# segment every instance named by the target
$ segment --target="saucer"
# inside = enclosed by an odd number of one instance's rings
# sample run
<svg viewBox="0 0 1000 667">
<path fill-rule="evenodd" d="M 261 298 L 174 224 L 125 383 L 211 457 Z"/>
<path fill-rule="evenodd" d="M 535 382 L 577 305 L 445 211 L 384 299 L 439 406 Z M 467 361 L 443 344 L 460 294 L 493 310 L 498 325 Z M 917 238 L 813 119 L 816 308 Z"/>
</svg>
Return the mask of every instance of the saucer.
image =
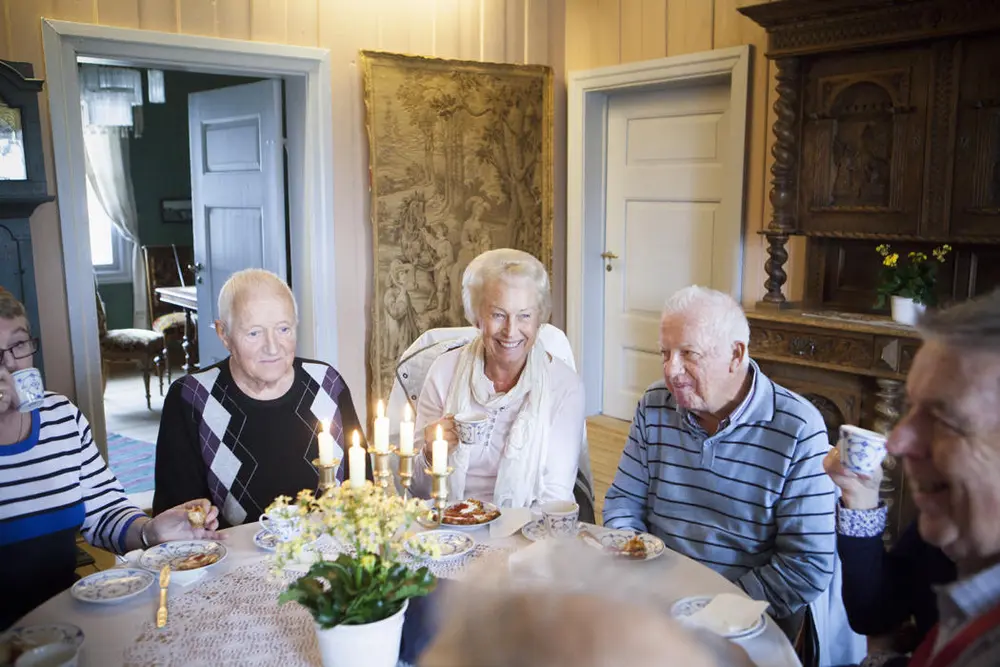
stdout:
<svg viewBox="0 0 1000 667">
<path fill-rule="evenodd" d="M 225 546 L 219 542 L 203 540 L 165 542 L 154 546 L 143 552 L 138 561 L 138 565 L 143 568 L 158 573 L 166 565 L 170 565 L 173 575 L 180 575 L 184 579 L 188 579 L 184 573 L 202 572 L 216 565 L 225 559 L 228 552 Z M 190 559 L 199 556 L 214 560 L 204 565 L 190 565 Z"/>
<path fill-rule="evenodd" d="M 548 539 L 550 535 L 546 527 L 543 519 L 538 519 L 530 522 L 521 528 L 521 532 L 524 537 L 533 542 L 543 539 Z M 578 531 L 586 525 L 582 522 L 578 522 L 577 527 Z"/>
<path fill-rule="evenodd" d="M 74 584 L 70 590 L 71 595 L 78 600 L 85 602 L 104 604 L 116 603 L 138 595 L 150 587 L 154 582 L 155 578 L 153 574 L 146 570 L 127 568 L 117 568 L 95 573 L 81 579 Z"/>
<path fill-rule="evenodd" d="M 705 607 L 713 600 L 715 596 L 695 596 L 684 598 L 673 604 L 670 611 L 671 616 L 684 624 L 686 618 Z M 738 631 L 722 635 L 731 640 L 743 640 L 752 638 L 763 632 L 766 626 L 766 614 L 762 613 L 753 624 Z"/>
<path fill-rule="evenodd" d="M 64 643 L 73 644 L 78 648 L 84 644 L 84 633 L 80 628 L 74 625 L 65 623 L 52 623 L 26 626 L 14 628 L 0 636 L 0 645 L 14 643 L 22 650 L 26 650 L 47 644 L 58 643 Z"/>
<path fill-rule="evenodd" d="M 465 533 L 451 530 L 434 530 L 416 534 L 405 542 L 405 550 L 417 559 L 445 560 L 459 557 L 471 551 L 475 545 L 475 540 Z M 440 552 L 438 556 L 431 556 L 420 550 L 420 546 L 428 547 L 436 543 Z"/>
</svg>

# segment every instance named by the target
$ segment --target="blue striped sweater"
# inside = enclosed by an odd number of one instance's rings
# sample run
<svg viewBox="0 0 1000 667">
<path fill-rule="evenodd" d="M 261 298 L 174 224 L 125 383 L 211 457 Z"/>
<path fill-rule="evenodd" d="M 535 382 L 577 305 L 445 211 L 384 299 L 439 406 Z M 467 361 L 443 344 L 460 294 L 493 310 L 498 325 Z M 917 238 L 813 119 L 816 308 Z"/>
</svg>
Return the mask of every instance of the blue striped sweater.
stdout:
<svg viewBox="0 0 1000 667">
<path fill-rule="evenodd" d="M 0 606 L 0 629 L 34 606 L 73 582 L 76 557 L 75 536 L 79 530 L 91 544 L 119 553 L 125 552 L 125 535 L 131 523 L 144 514 L 129 502 L 121 486 L 100 455 L 93 441 L 89 424 L 78 408 L 65 397 L 54 393 L 47 393 L 42 406 L 30 414 L 31 429 L 27 438 L 17 443 L 0 446 L 0 563 L 0 589 L 5 603 Z"/>
<path fill-rule="evenodd" d="M 662 538 L 668 547 L 708 566 L 743 588 L 752 598 L 769 601 L 774 617 L 787 617 L 825 591 L 832 576 L 836 544 L 833 483 L 823 470 L 821 461 L 830 448 L 826 427 L 818 411 L 805 399 L 772 382 L 751 362 L 755 379 L 748 402 L 711 437 L 677 404 L 662 380 L 650 386 L 639 403 L 615 479 L 606 496 L 603 512 L 606 527 L 645 530 Z"/>
</svg>

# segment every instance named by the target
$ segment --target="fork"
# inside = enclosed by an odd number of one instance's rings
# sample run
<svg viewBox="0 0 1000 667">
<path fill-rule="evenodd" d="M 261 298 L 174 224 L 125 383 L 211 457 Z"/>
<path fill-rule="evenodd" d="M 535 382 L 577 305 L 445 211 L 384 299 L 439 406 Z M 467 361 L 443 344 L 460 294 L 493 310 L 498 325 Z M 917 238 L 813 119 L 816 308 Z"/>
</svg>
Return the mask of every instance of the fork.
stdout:
<svg viewBox="0 0 1000 667">
<path fill-rule="evenodd" d="M 165 627 L 167 620 L 167 590 L 170 578 L 170 565 L 164 565 L 160 573 L 160 597 L 159 606 L 156 617 L 156 627 L 161 628 Z"/>
</svg>

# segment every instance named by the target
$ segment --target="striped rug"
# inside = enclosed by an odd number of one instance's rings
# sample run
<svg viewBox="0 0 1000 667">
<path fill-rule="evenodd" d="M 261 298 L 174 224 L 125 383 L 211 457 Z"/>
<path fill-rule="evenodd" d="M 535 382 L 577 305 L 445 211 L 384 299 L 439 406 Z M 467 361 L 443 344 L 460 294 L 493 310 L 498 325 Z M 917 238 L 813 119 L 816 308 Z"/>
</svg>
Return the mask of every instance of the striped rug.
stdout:
<svg viewBox="0 0 1000 667">
<path fill-rule="evenodd" d="M 111 469 L 125 489 L 126 493 L 133 494 L 153 490 L 154 483 L 155 444 L 138 440 L 116 433 L 108 433 L 108 444 L 109 464 Z"/>
</svg>

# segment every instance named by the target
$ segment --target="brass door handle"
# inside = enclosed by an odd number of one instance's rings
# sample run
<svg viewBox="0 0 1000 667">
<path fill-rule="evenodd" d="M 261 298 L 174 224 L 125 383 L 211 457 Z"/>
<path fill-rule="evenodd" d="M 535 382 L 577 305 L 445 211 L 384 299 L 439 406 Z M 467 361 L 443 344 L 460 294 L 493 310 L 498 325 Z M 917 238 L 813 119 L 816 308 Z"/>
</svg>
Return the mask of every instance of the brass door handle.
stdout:
<svg viewBox="0 0 1000 667">
<path fill-rule="evenodd" d="M 606 260 L 606 271 L 611 273 L 612 267 L 611 260 L 618 259 L 618 256 L 614 253 L 610 251 L 604 251 L 600 256 Z"/>
</svg>

